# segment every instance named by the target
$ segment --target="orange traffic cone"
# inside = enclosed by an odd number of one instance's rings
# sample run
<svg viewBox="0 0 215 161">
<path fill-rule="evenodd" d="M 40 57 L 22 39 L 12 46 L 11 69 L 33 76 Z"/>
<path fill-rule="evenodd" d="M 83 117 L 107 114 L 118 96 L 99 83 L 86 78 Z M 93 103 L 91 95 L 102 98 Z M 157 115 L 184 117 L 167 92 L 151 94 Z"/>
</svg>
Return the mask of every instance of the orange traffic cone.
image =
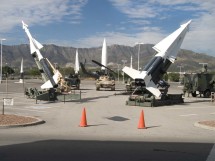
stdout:
<svg viewBox="0 0 215 161">
<path fill-rule="evenodd" d="M 144 113 L 142 109 L 140 116 L 138 127 L 138 129 L 146 129 L 144 118 Z"/>
<path fill-rule="evenodd" d="M 87 127 L 87 121 L 86 116 L 86 112 L 85 107 L 82 112 L 81 121 L 79 126 L 82 127 Z"/>
</svg>

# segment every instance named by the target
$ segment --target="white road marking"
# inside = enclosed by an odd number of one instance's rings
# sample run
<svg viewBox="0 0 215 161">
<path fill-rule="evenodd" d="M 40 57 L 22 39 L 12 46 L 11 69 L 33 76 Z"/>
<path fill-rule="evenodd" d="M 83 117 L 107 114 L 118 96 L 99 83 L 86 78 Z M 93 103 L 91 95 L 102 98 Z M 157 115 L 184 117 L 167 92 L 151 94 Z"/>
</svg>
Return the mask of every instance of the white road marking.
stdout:
<svg viewBox="0 0 215 161">
<path fill-rule="evenodd" d="M 24 108 L 20 108 L 14 107 L 12 108 L 18 110 L 29 111 L 38 112 L 42 112 L 43 113 L 47 111 L 36 110 Z"/>
<path fill-rule="evenodd" d="M 24 108 L 31 109 L 31 108 L 34 109 L 46 109 L 51 108 L 53 107 L 43 106 L 28 106 L 30 107 L 26 107 Z"/>
<path fill-rule="evenodd" d="M 185 115 L 179 115 L 183 117 L 195 116 L 198 114 L 187 114 Z"/>
<path fill-rule="evenodd" d="M 185 106 L 187 107 L 181 107 L 173 108 L 175 107 L 169 108 L 167 106 L 166 110 L 179 110 L 190 109 L 194 109 L 192 108 L 196 109 L 207 108 L 212 108 L 210 107 L 189 107 Z"/>
<path fill-rule="evenodd" d="M 215 144 L 214 144 L 211 150 L 209 155 L 208 156 L 207 160 L 205 161 L 215 161 Z"/>
</svg>

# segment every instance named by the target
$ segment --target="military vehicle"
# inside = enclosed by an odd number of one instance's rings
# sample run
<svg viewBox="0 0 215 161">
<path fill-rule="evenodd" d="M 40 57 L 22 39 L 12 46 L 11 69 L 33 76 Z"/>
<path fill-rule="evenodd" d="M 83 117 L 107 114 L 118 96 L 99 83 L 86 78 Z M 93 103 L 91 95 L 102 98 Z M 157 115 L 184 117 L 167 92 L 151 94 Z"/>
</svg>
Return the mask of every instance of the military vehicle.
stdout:
<svg viewBox="0 0 215 161">
<path fill-rule="evenodd" d="M 65 77 L 65 81 L 66 81 L 68 86 L 72 88 L 70 89 L 75 89 L 79 90 L 80 88 L 80 82 L 81 82 L 78 74 L 70 74 L 69 77 Z"/>
<path fill-rule="evenodd" d="M 94 60 L 91 61 L 98 65 L 107 69 L 103 70 L 101 70 L 100 72 L 96 72 L 101 74 L 100 75 L 98 79 L 96 81 L 96 90 L 100 90 L 100 88 L 109 88 L 113 91 L 115 91 L 115 79 L 112 73 L 113 73 L 117 74 L 114 71 L 98 62 Z"/>
<path fill-rule="evenodd" d="M 194 98 L 195 97 L 199 94 L 201 98 L 202 94 L 204 97 L 209 98 L 211 96 L 211 92 L 215 92 L 215 74 L 205 73 L 206 72 L 202 72 L 200 73 L 196 73 L 184 74 L 184 81 L 183 79 L 184 86 L 183 88 L 184 96 L 187 92 L 189 97 L 190 92 Z"/>
<path fill-rule="evenodd" d="M 106 75 L 101 75 L 96 81 L 96 90 L 100 90 L 100 88 L 110 88 L 113 92 L 115 89 L 115 79 L 113 77 Z"/>
<path fill-rule="evenodd" d="M 83 63 L 80 63 L 81 67 L 81 68 L 83 72 L 84 73 L 96 79 L 96 90 L 100 90 L 100 88 L 106 88 L 104 89 L 108 88 L 112 90 L 113 92 L 115 89 L 115 79 L 112 73 L 113 73 L 117 74 L 114 71 L 98 62 L 94 60 L 91 61 L 98 65 L 102 67 L 105 67 L 106 69 L 107 70 L 102 70 L 94 72 L 90 72 L 86 70 L 85 65 L 86 61 L 83 65 Z"/>
<path fill-rule="evenodd" d="M 130 79 L 129 77 L 127 81 L 125 81 L 125 87 L 127 92 L 132 91 L 136 88 L 135 83 L 135 81 Z"/>
</svg>

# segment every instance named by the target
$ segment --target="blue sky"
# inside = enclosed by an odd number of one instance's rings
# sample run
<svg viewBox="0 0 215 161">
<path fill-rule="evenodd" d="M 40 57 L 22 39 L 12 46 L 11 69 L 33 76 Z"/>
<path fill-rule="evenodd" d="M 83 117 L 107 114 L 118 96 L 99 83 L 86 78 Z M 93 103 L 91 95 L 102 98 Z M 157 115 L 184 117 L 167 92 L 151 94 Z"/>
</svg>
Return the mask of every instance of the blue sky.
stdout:
<svg viewBox="0 0 215 161">
<path fill-rule="evenodd" d="M 43 44 L 55 44 L 61 46 L 70 46 L 78 48 L 98 47 L 102 45 L 104 37 L 108 45 L 116 44 L 134 46 L 136 42 L 151 43 L 155 44 L 175 30 L 183 23 L 192 19 L 192 23 L 190 27 L 190 31 L 186 36 L 181 48 L 192 50 L 196 52 L 204 53 L 215 56 L 214 48 L 215 38 L 215 0 L 208 1 L 196 0 L 121 0 L 33 0 L 1 0 L 0 11 L 0 38 L 6 38 L 7 40 L 2 42 L 7 45 L 25 44 L 29 42 L 21 25 L 22 20 L 29 25 L 30 31 L 35 38 Z"/>
</svg>

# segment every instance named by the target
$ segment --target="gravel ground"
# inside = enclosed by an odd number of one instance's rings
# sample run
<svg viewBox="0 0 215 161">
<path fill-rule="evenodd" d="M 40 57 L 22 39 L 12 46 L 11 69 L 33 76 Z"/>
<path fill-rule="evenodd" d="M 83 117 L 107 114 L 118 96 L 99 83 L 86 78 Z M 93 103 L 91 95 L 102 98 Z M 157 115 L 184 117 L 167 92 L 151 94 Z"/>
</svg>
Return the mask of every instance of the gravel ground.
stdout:
<svg viewBox="0 0 215 161">
<path fill-rule="evenodd" d="M 197 122 L 200 124 L 205 125 L 211 127 L 215 127 L 215 120 L 210 120 L 212 121 L 203 121 Z"/>
<path fill-rule="evenodd" d="M 37 121 L 37 119 L 29 117 L 15 115 L 11 115 L 7 114 L 3 115 L 1 113 L 0 118 L 0 126 L 13 125 L 19 125 L 32 123 L 36 121 Z"/>
</svg>

